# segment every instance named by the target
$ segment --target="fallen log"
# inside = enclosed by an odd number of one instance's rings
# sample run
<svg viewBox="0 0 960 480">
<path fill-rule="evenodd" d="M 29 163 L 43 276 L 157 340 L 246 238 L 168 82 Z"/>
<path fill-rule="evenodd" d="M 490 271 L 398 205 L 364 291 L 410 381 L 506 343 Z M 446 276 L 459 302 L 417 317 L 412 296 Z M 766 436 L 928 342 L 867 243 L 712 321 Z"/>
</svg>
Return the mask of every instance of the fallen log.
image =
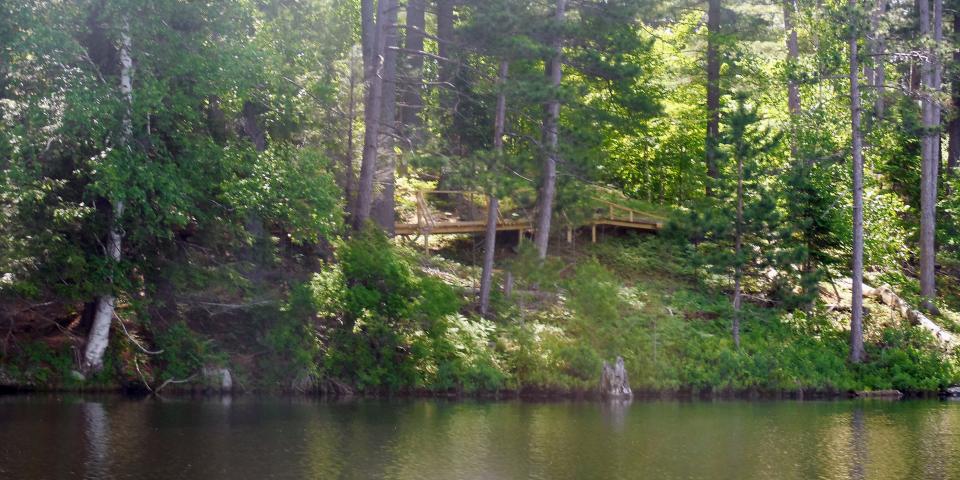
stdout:
<svg viewBox="0 0 960 480">
<path fill-rule="evenodd" d="M 889 389 L 891 390 L 888 390 L 858 391 L 854 393 L 855 396 L 861 398 L 883 398 L 890 399 L 899 398 L 903 397 L 903 393 L 898 390 Z"/>
<path fill-rule="evenodd" d="M 957 340 L 956 336 L 935 323 L 921 312 L 913 308 L 905 301 L 897 295 L 889 285 L 885 284 L 877 288 L 870 288 L 864 284 L 863 294 L 864 298 L 873 298 L 901 314 L 905 318 L 913 325 L 916 325 L 930 332 L 947 350 L 951 350 L 956 346 Z"/>
</svg>

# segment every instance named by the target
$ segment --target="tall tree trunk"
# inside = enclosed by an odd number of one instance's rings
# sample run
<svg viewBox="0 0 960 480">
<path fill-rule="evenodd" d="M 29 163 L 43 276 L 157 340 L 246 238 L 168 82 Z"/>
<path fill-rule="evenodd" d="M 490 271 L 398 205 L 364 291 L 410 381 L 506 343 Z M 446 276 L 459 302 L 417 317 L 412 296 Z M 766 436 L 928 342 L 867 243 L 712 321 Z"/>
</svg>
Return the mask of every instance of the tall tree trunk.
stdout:
<svg viewBox="0 0 960 480">
<path fill-rule="evenodd" d="M 85 373 L 95 373 L 102 369 L 104 356 L 109 340 L 109 331 L 115 312 L 116 297 L 113 292 L 101 295 L 97 300 L 92 325 L 85 345 L 81 369 Z M 126 104 L 122 122 L 121 148 L 129 149 L 132 135 L 132 86 L 133 66 L 131 54 L 132 48 L 132 40 L 130 34 L 129 20 L 124 18 L 120 34 L 119 58 L 120 62 L 120 90 Z M 121 260 L 122 244 L 122 236 L 120 224 L 125 205 L 122 199 L 111 201 L 111 219 L 106 248 L 106 254 L 110 261 L 115 264 Z"/>
<path fill-rule="evenodd" d="M 485 248 L 480 287 L 480 309 L 481 315 L 486 316 L 488 312 L 490 294 L 492 286 L 492 277 L 496 239 L 496 229 L 498 218 L 499 201 L 494 192 L 490 191 L 488 195 L 488 208 L 485 238 Z M 493 161 L 499 161 L 503 151 L 503 138 L 505 127 L 506 101 L 505 87 L 509 66 L 507 60 L 500 63 L 498 83 L 499 87 L 495 116 L 493 145 L 497 158 Z"/>
<path fill-rule="evenodd" d="M 732 336 L 736 348 L 739 349 L 740 345 L 740 320 L 741 316 L 742 288 L 743 266 L 741 262 L 742 251 L 744 218 L 743 214 L 744 206 L 743 175 L 743 157 L 737 154 L 737 199 L 736 214 L 735 237 L 735 251 L 736 259 L 734 277 L 733 319 L 732 326 Z"/>
<path fill-rule="evenodd" d="M 871 16 L 871 28 L 875 36 L 871 46 L 873 58 L 872 77 L 872 86 L 875 91 L 874 110 L 874 114 L 877 120 L 882 120 L 885 115 L 885 83 L 886 79 L 885 70 L 886 63 L 885 58 L 886 41 L 885 37 L 880 30 L 880 22 L 887 9 L 887 0 L 876 0 L 876 4 Z"/>
<path fill-rule="evenodd" d="M 713 195 L 713 183 L 719 178 L 718 155 L 717 150 L 719 139 L 720 91 L 720 61 L 718 49 L 721 9 L 721 0 L 708 0 L 708 27 L 706 71 L 707 77 L 706 107 L 707 111 L 706 142 L 705 148 L 708 179 L 705 191 L 708 197 Z"/>
<path fill-rule="evenodd" d="M 344 159 L 344 190 L 346 207 L 348 212 L 352 214 L 355 208 L 354 181 L 355 183 L 354 160 L 354 156 L 356 109 L 356 93 L 358 81 L 355 50 L 352 50 L 348 66 L 349 70 L 348 84 L 347 141 L 347 150 Z"/>
<path fill-rule="evenodd" d="M 375 45 L 377 34 L 377 19 L 376 15 L 377 5 L 377 0 L 361 0 L 360 4 L 361 12 L 361 43 L 364 71 L 368 72 L 372 67 L 375 50 Z"/>
<path fill-rule="evenodd" d="M 852 270 L 852 307 L 850 348 L 850 359 L 852 363 L 859 363 L 863 361 L 864 350 L 863 339 L 863 255 L 864 243 L 863 220 L 863 167 L 861 121 L 861 103 L 858 74 L 859 70 L 857 46 L 858 36 L 857 30 L 851 26 L 856 25 L 856 18 L 850 18 L 851 32 L 849 40 L 849 75 L 850 87 L 853 178 L 853 247 Z M 856 0 L 848 0 L 851 12 L 855 12 Z"/>
<path fill-rule="evenodd" d="M 417 150 L 423 139 L 421 112 L 423 106 L 422 93 L 424 56 L 417 54 L 409 54 L 407 60 L 407 66 L 405 87 L 402 97 L 402 105 L 400 109 L 400 123 L 404 130 L 403 134 L 407 143 L 406 150 Z M 406 49 L 411 52 L 424 51 L 425 7 L 424 0 L 408 0 L 406 21 L 405 44 Z"/>
<path fill-rule="evenodd" d="M 438 56 L 445 60 L 440 61 L 438 67 L 438 78 L 440 85 L 440 92 L 439 97 L 441 112 L 445 115 L 449 115 L 452 119 L 456 101 L 453 83 L 455 72 L 455 67 L 451 60 L 451 42 L 454 36 L 454 0 L 437 0 L 437 12 L 436 16 L 438 44 Z"/>
<path fill-rule="evenodd" d="M 379 0 L 377 8 L 377 21 L 374 30 L 373 52 L 369 68 L 365 74 L 368 84 L 364 112 L 364 144 L 361 162 L 361 168 L 357 196 L 356 209 L 353 216 L 353 229 L 358 230 L 363 228 L 370 216 L 373 200 L 374 188 L 374 179 L 376 171 L 379 143 L 379 130 L 382 108 L 383 78 L 380 71 L 382 64 L 386 37 L 384 20 L 386 16 L 386 12 L 396 4 L 396 0 Z"/>
<path fill-rule="evenodd" d="M 263 219 L 258 213 L 251 211 L 246 214 L 244 221 L 244 228 L 253 240 L 253 244 L 244 246 L 239 255 L 247 266 L 243 273 L 254 285 L 259 284 L 264 279 L 264 271 L 259 266 L 265 258 L 264 252 L 269 248 L 268 234 Z M 267 147 L 267 135 L 258 118 L 262 112 L 260 107 L 252 101 L 247 100 L 243 104 L 241 116 L 241 130 L 254 147 L 257 152 L 264 152 Z"/>
<path fill-rule="evenodd" d="M 957 166 L 960 161 L 960 78 L 955 72 L 951 82 L 951 103 L 953 108 L 951 113 L 951 117 L 948 128 L 949 134 L 948 156 L 947 158 L 945 175 L 955 175 Z M 960 11 L 955 11 L 953 17 L 954 45 L 960 44 Z M 960 65 L 960 48 L 953 51 L 953 59 L 954 65 Z"/>
<path fill-rule="evenodd" d="M 554 91 L 547 105 L 545 118 L 543 124 L 543 133 L 545 154 L 542 170 L 542 183 L 539 206 L 535 242 L 539 258 L 544 259 L 547 253 L 550 231 L 553 206 L 556 190 L 556 172 L 558 156 L 558 138 L 560 103 L 558 95 L 562 77 L 562 39 L 559 33 L 553 41 L 554 56 L 548 63 L 550 84 Z M 555 21 L 558 26 L 564 22 L 565 14 L 566 0 L 557 0 L 555 16 Z"/>
<path fill-rule="evenodd" d="M 389 234 L 393 235 L 395 227 L 395 202 L 396 142 L 397 131 L 396 127 L 397 101 L 397 52 L 398 40 L 396 24 L 397 20 L 397 1 L 393 0 L 385 15 L 383 32 L 385 33 L 383 64 L 382 110 L 379 131 L 379 161 L 375 183 L 380 186 L 379 193 L 373 203 L 372 215 L 376 223 Z"/>
<path fill-rule="evenodd" d="M 784 26 L 787 36 L 786 40 L 788 79 L 787 83 L 788 97 L 788 109 L 791 119 L 791 135 L 790 148 L 793 161 L 798 161 L 798 144 L 796 132 L 796 124 L 801 113 L 801 105 L 799 89 L 795 77 L 799 52 L 797 32 L 793 22 L 793 15 L 797 9 L 797 0 L 784 0 L 783 5 Z"/>
<path fill-rule="evenodd" d="M 922 64 L 921 79 L 923 85 L 922 98 L 922 115 L 924 126 L 922 147 L 921 183 L 920 268 L 920 284 L 924 307 L 931 311 L 935 309 L 934 304 L 936 296 L 935 277 L 935 223 L 939 158 L 939 136 L 940 112 L 934 96 L 940 87 L 939 63 L 936 58 L 942 33 L 941 24 L 942 0 L 933 0 L 933 24 L 931 29 L 930 0 L 919 0 L 920 32 L 922 38 L 932 38 L 932 44 L 927 49 L 927 55 Z"/>
</svg>

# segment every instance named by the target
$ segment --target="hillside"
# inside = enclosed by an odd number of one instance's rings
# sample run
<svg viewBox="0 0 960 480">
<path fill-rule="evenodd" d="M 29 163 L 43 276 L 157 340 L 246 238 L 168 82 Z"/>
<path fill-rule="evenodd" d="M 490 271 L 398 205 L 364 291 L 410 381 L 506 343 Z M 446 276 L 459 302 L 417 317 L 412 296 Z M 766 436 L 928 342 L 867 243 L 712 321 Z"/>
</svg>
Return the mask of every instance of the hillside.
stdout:
<svg viewBox="0 0 960 480">
<path fill-rule="evenodd" d="M 729 283 L 703 275 L 679 246 L 656 236 L 606 236 L 597 245 L 578 237 L 541 265 L 527 248 L 502 247 L 498 285 L 508 269 L 516 277 L 510 299 L 499 290 L 493 298 L 494 318 L 482 320 L 473 312 L 479 270 L 444 257 L 470 257 L 472 241 L 455 239 L 429 257 L 373 234 L 338 247 L 336 258 L 309 281 L 293 288 L 286 303 L 190 317 L 155 333 L 150 325 L 135 326 L 118 322 L 105 371 L 93 383 L 105 388 L 219 389 L 221 367 L 230 371 L 234 389 L 269 391 L 352 391 L 372 393 L 591 393 L 598 387 L 601 362 L 623 356 L 635 391 L 653 393 L 712 393 L 779 392 L 828 394 L 893 388 L 911 392 L 934 392 L 957 381 L 956 355 L 945 353 L 931 335 L 886 306 L 868 298 L 866 327 L 867 361 L 858 367 L 848 364 L 849 287 L 825 283 L 811 312 L 784 310 L 759 292 L 747 296 L 742 324 L 742 347 L 736 351 L 730 337 Z M 38 319 L 34 331 L 15 331 L 0 364 L 0 377 L 6 385 L 42 388 L 92 388 L 73 377 L 76 321 L 45 330 Z M 942 316 L 948 324 L 957 314 L 947 311 Z M 353 324 L 347 334 L 341 326 Z"/>
</svg>

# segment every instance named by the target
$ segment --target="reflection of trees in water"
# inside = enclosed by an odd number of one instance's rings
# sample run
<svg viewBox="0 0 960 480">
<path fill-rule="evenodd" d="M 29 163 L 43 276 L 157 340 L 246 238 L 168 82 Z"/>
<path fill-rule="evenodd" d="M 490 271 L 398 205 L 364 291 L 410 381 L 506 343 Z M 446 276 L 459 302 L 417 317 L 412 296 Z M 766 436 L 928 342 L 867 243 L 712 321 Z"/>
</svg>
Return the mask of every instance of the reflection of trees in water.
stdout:
<svg viewBox="0 0 960 480">
<path fill-rule="evenodd" d="M 856 480 L 862 480 L 866 478 L 865 471 L 865 465 L 867 461 L 867 438 L 864 412 L 862 406 L 855 406 L 851 416 L 851 426 L 850 445 L 851 457 L 850 478 Z"/>
<path fill-rule="evenodd" d="M 102 402 L 83 402 L 82 407 L 84 422 L 84 431 L 87 456 L 84 463 L 86 473 L 85 477 L 97 479 L 107 477 L 109 472 L 109 429 L 108 418 L 106 410 Z"/>
<path fill-rule="evenodd" d="M 917 448 L 918 461 L 922 462 L 923 478 L 941 479 L 952 478 L 960 474 L 960 455 L 957 451 L 957 446 L 960 441 L 957 436 L 960 431 L 960 409 L 955 405 L 951 407 L 949 403 L 945 403 L 943 408 L 930 408 L 917 411 L 920 416 L 917 423 L 921 430 L 918 435 Z"/>
<path fill-rule="evenodd" d="M 614 432 L 621 432 L 625 429 L 627 413 L 633 399 L 610 399 L 601 404 L 601 415 Z"/>
<path fill-rule="evenodd" d="M 182 399 L 133 401 L 115 398 L 97 401 L 80 397 L 66 410 L 62 404 L 15 404 L 17 422 L 4 424 L 5 405 L 0 406 L 0 463 L 12 464 L 21 478 L 243 478 L 265 478 L 275 475 L 297 478 L 691 478 L 796 479 L 951 478 L 960 472 L 960 405 L 924 401 L 791 403 L 729 402 L 506 403 L 422 401 L 359 401 L 336 403 L 304 399 Z M 3 444 L 16 441 L 16 457 L 4 458 Z"/>
</svg>

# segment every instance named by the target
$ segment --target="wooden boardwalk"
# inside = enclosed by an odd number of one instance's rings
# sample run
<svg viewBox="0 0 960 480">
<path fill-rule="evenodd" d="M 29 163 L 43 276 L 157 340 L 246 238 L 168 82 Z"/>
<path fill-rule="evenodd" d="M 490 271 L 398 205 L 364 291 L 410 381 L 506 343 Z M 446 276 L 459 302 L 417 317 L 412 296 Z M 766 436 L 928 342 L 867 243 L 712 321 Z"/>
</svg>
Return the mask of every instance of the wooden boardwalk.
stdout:
<svg viewBox="0 0 960 480">
<path fill-rule="evenodd" d="M 416 193 L 416 223 L 396 223 L 395 228 L 396 235 L 418 235 L 423 237 L 425 247 L 429 246 L 430 235 L 455 234 L 472 234 L 485 233 L 487 221 L 466 219 L 459 217 L 437 215 L 426 198 L 430 194 L 462 194 L 477 195 L 471 192 L 449 191 L 421 191 Z M 655 214 L 645 212 L 604 200 L 595 199 L 596 208 L 592 219 L 577 225 L 567 225 L 567 240 L 572 241 L 573 230 L 587 227 L 591 228 L 591 238 L 594 243 L 597 239 L 597 227 L 606 226 L 639 231 L 656 232 L 662 229 L 665 219 Z M 535 232 L 533 218 L 525 217 L 503 218 L 502 212 L 498 212 L 497 231 L 518 231 L 521 239 L 526 232 Z"/>
</svg>

